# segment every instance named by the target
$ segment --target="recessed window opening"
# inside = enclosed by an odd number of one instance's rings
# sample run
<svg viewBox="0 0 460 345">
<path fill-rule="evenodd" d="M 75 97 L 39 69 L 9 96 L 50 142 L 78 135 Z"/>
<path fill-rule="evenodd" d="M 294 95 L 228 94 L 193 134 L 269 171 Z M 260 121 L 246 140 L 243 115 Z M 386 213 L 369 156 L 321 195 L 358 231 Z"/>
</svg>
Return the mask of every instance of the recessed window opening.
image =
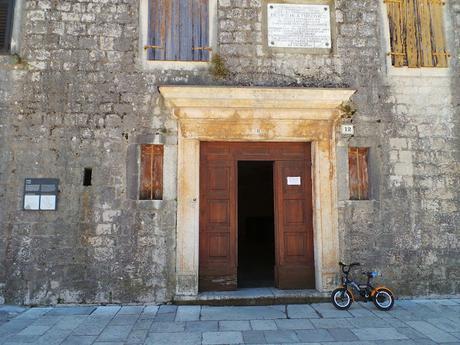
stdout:
<svg viewBox="0 0 460 345">
<path fill-rule="evenodd" d="M 145 144 L 141 144 L 141 160 L 140 168 L 141 172 L 140 179 L 140 187 L 139 196 L 140 200 L 163 200 L 163 167 L 164 145 Z"/>
<path fill-rule="evenodd" d="M 92 184 L 92 168 L 84 168 L 83 185 L 84 186 L 91 186 Z"/>
<path fill-rule="evenodd" d="M 261 287 L 274 287 L 275 246 L 274 230 L 274 199 L 273 176 L 273 162 L 261 161 L 239 161 L 238 166 L 238 288 Z"/>
<path fill-rule="evenodd" d="M 357 147 L 350 147 L 348 156 L 349 164 L 349 182 L 350 200 L 369 200 L 369 179 L 368 162 L 369 148 Z"/>
<path fill-rule="evenodd" d="M 177 61 L 208 61 L 211 49 L 209 46 L 209 5 L 207 0 L 149 0 L 149 20 L 148 43 L 143 48 L 147 50 L 148 60 Z"/>
</svg>

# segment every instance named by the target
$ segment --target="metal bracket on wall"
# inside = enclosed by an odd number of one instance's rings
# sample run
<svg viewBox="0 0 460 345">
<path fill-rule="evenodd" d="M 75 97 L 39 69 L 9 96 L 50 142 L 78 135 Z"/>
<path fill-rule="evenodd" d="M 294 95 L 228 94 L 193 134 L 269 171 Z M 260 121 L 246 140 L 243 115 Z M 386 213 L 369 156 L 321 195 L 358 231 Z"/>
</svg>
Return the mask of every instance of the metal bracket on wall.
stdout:
<svg viewBox="0 0 460 345">
<path fill-rule="evenodd" d="M 164 48 L 163 46 L 151 45 L 145 45 L 144 48 L 144 50 L 151 49 L 159 49 L 163 50 Z"/>
<path fill-rule="evenodd" d="M 201 50 L 212 51 L 212 48 L 210 47 L 193 47 L 192 50 Z"/>
</svg>

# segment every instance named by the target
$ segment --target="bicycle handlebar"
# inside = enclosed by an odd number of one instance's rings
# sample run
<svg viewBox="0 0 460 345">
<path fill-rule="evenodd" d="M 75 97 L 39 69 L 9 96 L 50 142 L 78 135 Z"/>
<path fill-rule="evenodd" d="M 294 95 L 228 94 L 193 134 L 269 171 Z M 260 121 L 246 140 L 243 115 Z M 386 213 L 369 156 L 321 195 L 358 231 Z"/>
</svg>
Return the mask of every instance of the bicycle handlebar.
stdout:
<svg viewBox="0 0 460 345">
<path fill-rule="evenodd" d="M 340 267 L 341 265 L 342 271 L 345 274 L 349 273 L 349 272 L 353 266 L 360 266 L 361 264 L 357 262 L 354 262 L 350 264 L 349 265 L 345 264 L 341 262 L 339 262 Z M 348 266 L 350 268 L 346 271 L 345 272 L 345 268 Z"/>
</svg>

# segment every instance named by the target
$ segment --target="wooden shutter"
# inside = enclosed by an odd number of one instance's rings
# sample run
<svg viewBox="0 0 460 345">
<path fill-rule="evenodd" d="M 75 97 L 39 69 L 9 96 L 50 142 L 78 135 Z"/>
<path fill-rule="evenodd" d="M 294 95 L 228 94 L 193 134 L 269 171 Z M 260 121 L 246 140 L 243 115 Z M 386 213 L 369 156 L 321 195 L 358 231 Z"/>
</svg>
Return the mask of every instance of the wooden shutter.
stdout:
<svg viewBox="0 0 460 345">
<path fill-rule="evenodd" d="M 413 68 L 420 67 L 419 51 L 418 26 L 417 0 L 405 0 L 405 5 L 402 6 L 405 7 L 405 37 L 407 57 L 407 67 Z"/>
<path fill-rule="evenodd" d="M 150 0 L 149 17 L 149 30 L 148 55 L 148 60 L 183 61 L 207 61 L 209 57 L 208 47 L 209 43 L 208 32 L 208 0 Z"/>
<path fill-rule="evenodd" d="M 447 67 L 448 61 L 448 55 L 445 44 L 443 21 L 443 4 L 442 0 L 386 0 L 389 23 L 392 63 L 396 67 L 407 66 L 411 68 L 424 67 Z"/>
<path fill-rule="evenodd" d="M 390 36 L 392 64 L 396 67 L 406 66 L 407 62 L 405 44 L 405 0 L 386 0 L 389 23 Z"/>
<path fill-rule="evenodd" d="M 163 196 L 163 145 L 142 144 L 141 147 L 141 161 L 140 192 L 140 200 L 162 200 Z"/>
<path fill-rule="evenodd" d="M 0 52 L 8 52 L 10 48 L 11 34 L 12 23 L 14 8 L 14 0 L 0 0 Z"/>
<path fill-rule="evenodd" d="M 369 196 L 369 189 L 368 166 L 368 148 L 362 148 L 350 147 L 348 157 L 349 155 L 349 182 L 350 200 L 368 200 Z"/>
<path fill-rule="evenodd" d="M 443 3 L 441 0 L 423 0 L 428 3 L 427 6 L 429 7 L 430 17 L 429 19 L 431 35 L 431 45 L 433 60 L 433 65 L 437 67 L 448 67 L 448 59 L 449 55 L 447 50 L 444 33 Z"/>
<path fill-rule="evenodd" d="M 433 67 L 433 59 L 431 39 L 431 16 L 430 14 L 431 10 L 429 6 L 429 0 L 418 0 L 418 6 L 417 10 L 418 14 L 418 35 L 420 54 L 420 66 L 425 67 Z"/>
</svg>

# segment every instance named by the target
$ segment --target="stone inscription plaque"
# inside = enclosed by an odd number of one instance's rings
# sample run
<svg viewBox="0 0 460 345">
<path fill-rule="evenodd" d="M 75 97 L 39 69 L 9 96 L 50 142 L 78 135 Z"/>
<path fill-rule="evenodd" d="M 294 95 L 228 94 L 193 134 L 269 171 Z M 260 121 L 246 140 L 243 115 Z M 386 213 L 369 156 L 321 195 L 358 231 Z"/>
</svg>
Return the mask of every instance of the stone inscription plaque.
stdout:
<svg viewBox="0 0 460 345">
<path fill-rule="evenodd" d="M 267 18 L 268 46 L 276 48 L 305 48 L 309 49 L 322 48 L 331 48 L 331 34 L 330 11 L 329 5 L 282 4 L 276 3 L 267 3 Z"/>
</svg>

